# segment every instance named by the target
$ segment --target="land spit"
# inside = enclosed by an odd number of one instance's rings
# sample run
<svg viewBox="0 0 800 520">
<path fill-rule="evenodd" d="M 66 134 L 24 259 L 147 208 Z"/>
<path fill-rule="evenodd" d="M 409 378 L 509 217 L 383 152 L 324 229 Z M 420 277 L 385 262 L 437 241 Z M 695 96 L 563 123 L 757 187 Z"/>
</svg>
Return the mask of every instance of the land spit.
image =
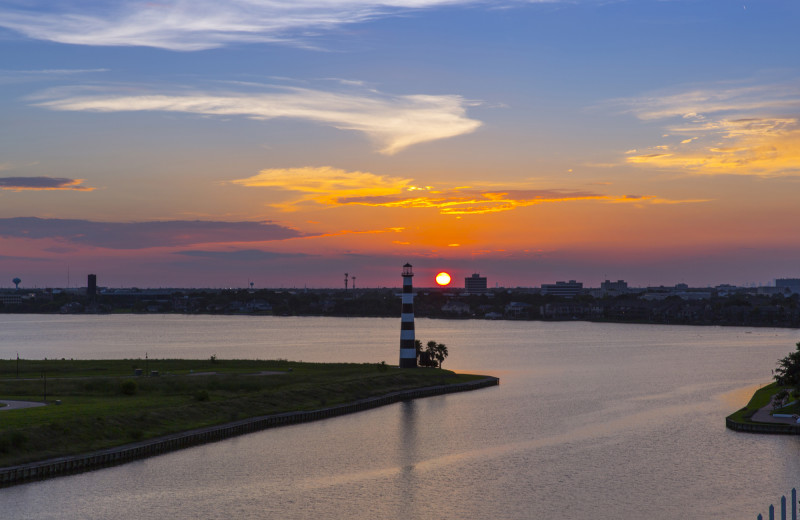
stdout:
<svg viewBox="0 0 800 520">
<path fill-rule="evenodd" d="M 466 391 L 499 385 L 499 378 L 487 377 L 478 380 L 448 385 L 439 385 L 399 391 L 315 410 L 288 412 L 245 419 L 220 425 L 197 429 L 83 454 L 55 458 L 42 461 L 0 468 L 0 488 L 31 481 L 67 475 L 115 465 L 205 443 L 216 441 L 269 428 L 318 420 L 366 410 L 406 400 Z"/>
</svg>

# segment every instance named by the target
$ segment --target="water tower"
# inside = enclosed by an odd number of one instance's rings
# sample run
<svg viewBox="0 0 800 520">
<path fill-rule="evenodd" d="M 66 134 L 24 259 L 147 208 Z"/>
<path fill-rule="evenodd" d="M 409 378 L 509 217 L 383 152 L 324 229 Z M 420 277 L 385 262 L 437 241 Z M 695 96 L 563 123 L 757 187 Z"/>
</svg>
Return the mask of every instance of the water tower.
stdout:
<svg viewBox="0 0 800 520">
<path fill-rule="evenodd" d="M 400 353 L 399 364 L 400 368 L 417 368 L 417 363 L 415 340 L 415 331 L 414 322 L 413 299 L 414 297 L 412 283 L 413 272 L 411 264 L 406 263 L 403 267 L 402 275 L 403 279 L 402 307 L 401 314 L 401 330 Z"/>
<path fill-rule="evenodd" d="M 15 285 L 16 290 L 19 290 L 19 284 L 21 283 L 21 279 L 17 277 L 12 280 L 12 281 Z"/>
</svg>

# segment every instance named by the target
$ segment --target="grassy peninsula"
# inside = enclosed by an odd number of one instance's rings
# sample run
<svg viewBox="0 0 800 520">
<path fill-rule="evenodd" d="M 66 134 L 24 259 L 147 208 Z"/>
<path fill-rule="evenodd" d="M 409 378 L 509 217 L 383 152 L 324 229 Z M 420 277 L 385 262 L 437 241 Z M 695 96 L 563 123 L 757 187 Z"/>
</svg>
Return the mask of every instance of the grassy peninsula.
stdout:
<svg viewBox="0 0 800 520">
<path fill-rule="evenodd" d="M 382 364 L 332 364 L 295 362 L 283 360 L 221 360 L 213 357 L 206 360 L 19 360 L 0 360 L 0 400 L 47 401 L 48 406 L 0 411 L 0 467 L 106 448 L 160 436 L 252 417 L 290 411 L 316 409 L 401 390 L 465 382 L 483 377 L 437 369 L 402 370 Z"/>
<path fill-rule="evenodd" d="M 743 424 L 757 424 L 752 419 L 753 415 L 759 410 L 769 405 L 773 402 L 774 398 L 788 389 L 775 383 L 772 383 L 760 388 L 755 392 L 746 406 L 728 416 L 727 419 L 736 423 Z M 782 414 L 800 414 L 800 403 L 795 399 L 784 399 L 785 405 L 773 408 L 771 413 Z"/>
<path fill-rule="evenodd" d="M 800 342 L 797 342 L 795 351 L 778 360 L 778 366 L 773 372 L 773 378 L 775 382 L 758 389 L 745 407 L 730 415 L 725 420 L 729 428 L 749 431 L 754 431 L 749 425 L 757 424 L 751 419 L 759 410 L 772 404 L 771 415 L 778 414 L 786 416 L 800 415 Z M 800 433 L 796 422 L 790 425 L 770 426 L 762 428 L 761 433 Z"/>
<path fill-rule="evenodd" d="M 778 393 L 781 389 L 775 382 L 758 389 L 751 398 L 747 405 L 739 410 L 728 416 L 729 419 L 739 423 L 752 423 L 751 418 L 757 411 L 770 403 L 774 395 Z"/>
</svg>

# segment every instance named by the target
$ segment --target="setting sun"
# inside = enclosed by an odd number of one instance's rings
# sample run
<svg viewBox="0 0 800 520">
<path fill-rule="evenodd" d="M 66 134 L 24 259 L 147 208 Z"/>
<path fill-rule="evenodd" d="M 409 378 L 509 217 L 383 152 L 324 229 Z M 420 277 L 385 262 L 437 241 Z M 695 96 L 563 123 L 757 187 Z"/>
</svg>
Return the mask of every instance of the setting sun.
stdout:
<svg viewBox="0 0 800 520">
<path fill-rule="evenodd" d="M 437 284 L 441 286 L 445 286 L 449 284 L 451 281 L 451 277 L 448 273 L 444 272 L 441 272 L 436 275 L 435 279 Z"/>
</svg>

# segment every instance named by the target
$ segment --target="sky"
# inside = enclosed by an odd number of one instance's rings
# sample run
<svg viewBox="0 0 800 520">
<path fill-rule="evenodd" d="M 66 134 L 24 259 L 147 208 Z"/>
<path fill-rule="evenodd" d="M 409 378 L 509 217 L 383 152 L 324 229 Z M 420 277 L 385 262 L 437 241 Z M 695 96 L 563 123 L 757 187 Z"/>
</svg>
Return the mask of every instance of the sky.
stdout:
<svg viewBox="0 0 800 520">
<path fill-rule="evenodd" d="M 0 287 L 48 287 L 85 286 L 89 272 L 105 287 L 343 287 L 346 272 L 358 288 L 401 286 L 402 265 L 413 264 L 416 286 L 433 286 L 436 272 L 450 271 L 457 287 L 474 272 L 486 276 L 491 287 L 527 287 L 573 279 L 595 288 L 605 279 L 623 279 L 633 286 L 688 284 L 694 286 L 769 284 L 776 278 L 800 277 L 800 6 L 796 0 L 745 1 L 697 0 L 167 0 L 122 2 L 99 0 L 5 0 L 0 6 Z"/>
</svg>

